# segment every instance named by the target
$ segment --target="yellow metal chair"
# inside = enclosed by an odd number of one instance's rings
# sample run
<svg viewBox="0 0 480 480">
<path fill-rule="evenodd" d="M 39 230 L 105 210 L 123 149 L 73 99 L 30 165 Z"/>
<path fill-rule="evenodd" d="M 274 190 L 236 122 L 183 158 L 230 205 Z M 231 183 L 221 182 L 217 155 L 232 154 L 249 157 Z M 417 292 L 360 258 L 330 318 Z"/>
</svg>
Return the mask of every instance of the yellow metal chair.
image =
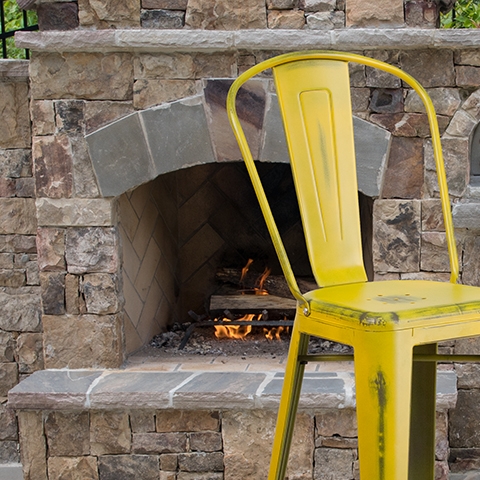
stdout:
<svg viewBox="0 0 480 480">
<path fill-rule="evenodd" d="M 284 480 L 305 363 L 322 360 L 319 356 L 308 355 L 308 342 L 311 335 L 350 345 L 354 350 L 360 476 L 362 480 L 434 480 L 436 364 L 438 360 L 467 361 L 479 360 L 474 356 L 443 356 L 437 354 L 437 341 L 480 335 L 480 288 L 457 284 L 458 262 L 440 140 L 434 107 L 427 93 L 416 80 L 396 67 L 362 56 L 340 52 L 313 51 L 285 54 L 260 63 L 238 77 L 231 87 L 227 101 L 228 114 L 257 195 L 286 278 L 298 303 L 279 411 L 270 468 L 269 480 Z M 380 69 L 399 77 L 417 92 L 425 105 L 430 125 L 451 268 L 451 283 L 412 280 L 372 282 L 367 281 L 362 255 L 348 67 L 349 61 Z M 319 289 L 305 293 L 300 292 L 272 215 L 236 111 L 235 102 L 237 92 L 247 80 L 266 69 L 272 69 L 287 139 L 293 173 L 311 265 Z"/>
</svg>

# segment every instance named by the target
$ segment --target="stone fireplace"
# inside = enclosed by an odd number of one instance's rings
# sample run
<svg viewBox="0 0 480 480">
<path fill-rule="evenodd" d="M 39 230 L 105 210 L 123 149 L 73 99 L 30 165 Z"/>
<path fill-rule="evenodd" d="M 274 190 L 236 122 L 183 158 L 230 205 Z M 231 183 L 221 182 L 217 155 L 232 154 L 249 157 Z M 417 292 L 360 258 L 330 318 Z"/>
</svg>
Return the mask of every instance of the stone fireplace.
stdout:
<svg viewBox="0 0 480 480">
<path fill-rule="evenodd" d="M 263 478 L 282 377 L 282 362 L 218 359 L 156 362 L 144 357 L 128 357 L 173 321 L 183 321 L 189 308 L 201 313 L 206 298 L 214 291 L 214 272 L 220 266 L 240 266 L 251 254 L 278 268 L 225 115 L 224 99 L 231 80 L 251 65 L 281 52 L 306 49 L 352 50 L 396 64 L 418 78 L 431 94 L 439 116 L 464 283 L 479 285 L 479 227 L 480 195 L 476 181 L 470 181 L 471 142 L 480 121 L 479 32 L 435 29 L 438 13 L 433 1 L 377 2 L 374 8 L 361 1 L 247 1 L 240 10 L 221 0 L 151 0 L 107 1 L 102 9 L 94 0 L 47 2 L 37 0 L 41 32 L 18 34 L 17 45 L 32 49 L 30 62 L 0 62 L 0 104 L 14 122 L 0 132 L 0 262 L 0 331 L 1 397 L 9 396 L 9 405 L 0 404 L 0 465 L 19 462 L 19 440 L 25 479 L 55 479 L 76 471 L 91 479 L 131 478 L 140 470 L 144 479 L 166 480 Z M 363 207 L 368 269 L 375 278 L 429 278 L 448 280 L 448 268 L 430 147 L 423 111 L 416 97 L 400 83 L 363 67 L 352 68 L 352 89 L 359 186 Z M 350 365 L 309 366 L 291 479 L 357 479 L 354 385 Z M 302 275 L 306 268 L 297 213 L 290 209 L 289 166 L 276 99 L 269 76 L 255 80 L 241 95 L 246 131 L 278 212 L 288 250 Z M 480 468 L 478 410 L 479 376 L 475 366 L 456 365 L 439 371 L 437 480 Z M 446 352 L 473 353 L 480 348 L 474 339 L 441 345 Z M 335 465 L 327 473 L 322 465 Z"/>
</svg>

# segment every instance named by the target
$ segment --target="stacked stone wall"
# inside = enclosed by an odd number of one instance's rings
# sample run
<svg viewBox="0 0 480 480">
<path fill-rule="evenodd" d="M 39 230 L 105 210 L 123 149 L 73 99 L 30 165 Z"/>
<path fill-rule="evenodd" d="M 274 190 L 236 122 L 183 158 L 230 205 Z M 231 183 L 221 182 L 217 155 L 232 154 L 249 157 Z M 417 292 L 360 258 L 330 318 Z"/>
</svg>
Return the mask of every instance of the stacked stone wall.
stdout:
<svg viewBox="0 0 480 480">
<path fill-rule="evenodd" d="M 250 0 L 243 2 L 241 7 L 224 0 L 130 0 L 126 1 L 110 0 L 101 3 L 91 0 L 66 0 L 55 2 L 36 0 L 41 30 L 63 30 L 79 28 L 93 28 L 97 29 L 114 28 L 187 29 L 229 30 L 248 29 L 296 29 L 329 30 L 347 27 L 400 27 L 406 25 L 413 27 L 434 28 L 439 26 L 439 7 L 438 2 L 427 0 L 403 0 L 372 2 L 356 0 Z"/>
<path fill-rule="evenodd" d="M 118 367 L 123 362 L 123 341 L 120 246 L 119 234 L 116 224 L 116 205 L 113 199 L 100 198 L 84 135 L 117 112 L 129 112 L 130 105 L 123 101 L 131 89 L 120 74 L 114 76 L 115 67 L 122 67 L 126 56 L 104 56 L 79 54 L 74 60 L 47 56 L 41 65 L 34 59 L 30 66 L 32 75 L 38 75 L 42 80 L 33 82 L 31 91 L 32 147 L 36 189 L 38 222 L 37 241 L 41 289 L 46 368 L 75 368 L 86 366 Z M 68 67 L 79 69 L 83 61 L 88 65 L 80 76 Z M 84 100 L 85 96 L 93 101 L 88 104 Z M 112 105 L 112 99 L 120 101 Z"/>
<path fill-rule="evenodd" d="M 248 64 L 253 64 L 269 56 L 267 51 L 211 54 L 123 53 L 34 53 L 31 63 L 33 78 L 31 95 L 34 177 L 36 185 L 38 224 L 38 262 L 40 273 L 46 367 L 118 367 L 123 360 L 121 254 L 116 201 L 100 195 L 85 140 L 85 135 L 131 112 L 164 102 L 183 98 L 199 92 L 203 86 L 202 79 L 237 75 Z M 427 278 L 448 280 L 448 266 L 435 177 L 425 115 L 416 96 L 396 79 L 364 67 L 356 67 L 352 76 L 352 95 L 355 115 L 390 131 L 393 137 L 380 196 L 374 203 L 374 220 L 373 242 L 376 278 Z M 450 192 L 456 203 L 468 191 L 469 167 L 469 135 L 480 119 L 478 111 L 479 68 L 465 50 L 436 49 L 407 51 L 381 50 L 360 52 L 389 62 L 417 76 L 431 95 L 438 112 L 445 153 Z M 478 284 L 476 261 L 476 235 L 468 228 L 457 230 L 464 282 Z M 90 347 L 85 348 L 72 339 L 67 324 L 88 336 Z M 33 209 L 34 199 L 22 199 Z M 115 66 L 122 70 L 116 75 L 111 74 Z M 441 74 L 437 74 L 438 64 L 442 65 Z"/>
<path fill-rule="evenodd" d="M 84 0 L 76 2 L 59 3 L 54 7 L 41 4 L 39 11 L 39 21 L 41 30 L 78 28 L 79 27 L 96 28 L 117 28 L 194 29 L 226 30 L 271 28 L 272 29 L 321 29 L 326 30 L 345 27 L 345 0 L 268 0 L 248 0 L 240 6 L 224 0 L 148 0 L 141 1 L 131 0 L 126 2 L 110 1 L 100 4 Z M 362 14 L 357 12 L 358 17 Z"/>
<path fill-rule="evenodd" d="M 0 131 L 0 398 L 0 463 L 19 462 L 17 423 L 14 412 L 6 406 L 7 392 L 27 375 L 44 367 L 43 363 L 40 284 L 35 237 L 37 226 L 35 204 L 35 187 L 32 168 L 30 117 L 29 112 L 29 94 L 28 63 L 20 61 L 0 61 L 0 109 L 2 120 Z"/>
<path fill-rule="evenodd" d="M 236 411 L 139 410 L 133 411 L 23 411 L 19 413 L 20 433 L 23 445 L 22 458 L 30 468 L 25 470 L 25 479 L 58 480 L 64 478 L 81 478 L 87 480 L 139 479 L 148 480 L 245 480 L 267 478 L 272 438 L 275 422 L 275 412 L 268 410 Z M 332 410 L 325 409 L 314 413 L 300 413 L 297 418 L 289 467 L 289 478 L 320 480 L 359 480 L 356 421 L 354 409 Z M 444 412 L 437 412 L 436 480 L 447 480 L 447 461 L 446 416 Z"/>
</svg>

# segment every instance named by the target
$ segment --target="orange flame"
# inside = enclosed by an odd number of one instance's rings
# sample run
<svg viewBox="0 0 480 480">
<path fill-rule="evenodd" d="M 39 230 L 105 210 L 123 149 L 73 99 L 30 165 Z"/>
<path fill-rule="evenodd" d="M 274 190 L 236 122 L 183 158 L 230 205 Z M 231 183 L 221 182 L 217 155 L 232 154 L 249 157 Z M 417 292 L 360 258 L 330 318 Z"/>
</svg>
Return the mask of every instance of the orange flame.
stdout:
<svg viewBox="0 0 480 480">
<path fill-rule="evenodd" d="M 242 269 L 241 277 L 240 280 L 240 284 L 242 284 L 244 279 L 248 272 L 250 266 L 253 262 L 254 261 L 253 259 L 249 259 L 247 262 L 247 263 Z"/>
<path fill-rule="evenodd" d="M 264 285 L 266 280 L 270 274 L 271 273 L 271 269 L 267 267 L 266 267 L 264 271 L 258 279 L 257 281 L 258 287 L 255 288 L 255 295 L 268 295 L 268 290 L 264 289 Z"/>
<path fill-rule="evenodd" d="M 253 325 L 215 325 L 215 334 L 216 338 L 220 339 L 224 338 L 244 340 L 247 335 L 251 332 Z M 255 295 L 269 295 L 268 291 L 264 288 L 265 282 L 271 273 L 271 269 L 266 267 L 263 273 L 258 278 L 256 281 L 256 285 L 253 290 Z M 280 335 L 283 331 L 288 330 L 288 327 L 278 326 L 280 327 L 264 328 L 263 331 L 267 340 L 280 340 Z M 245 278 L 254 259 L 249 259 L 246 264 L 242 269 L 240 280 L 240 284 L 242 285 Z M 242 321 L 247 321 L 252 322 L 256 316 L 255 314 L 247 314 L 237 320 Z M 221 320 L 225 323 L 232 321 L 225 317 Z M 256 320 L 261 320 L 263 315 L 259 314 Z"/>
<path fill-rule="evenodd" d="M 215 336 L 220 339 L 221 338 L 239 339 L 244 340 L 246 336 L 250 333 L 252 329 L 252 325 L 215 325 Z M 238 320 L 242 321 L 252 321 L 256 315 L 253 314 L 248 314 Z M 228 322 L 231 321 L 227 318 L 222 318 L 223 322 Z"/>
<path fill-rule="evenodd" d="M 266 339 L 271 341 L 274 340 L 280 340 L 281 338 L 280 336 L 283 331 L 288 327 L 279 326 L 279 327 L 266 328 L 262 329 Z"/>
</svg>

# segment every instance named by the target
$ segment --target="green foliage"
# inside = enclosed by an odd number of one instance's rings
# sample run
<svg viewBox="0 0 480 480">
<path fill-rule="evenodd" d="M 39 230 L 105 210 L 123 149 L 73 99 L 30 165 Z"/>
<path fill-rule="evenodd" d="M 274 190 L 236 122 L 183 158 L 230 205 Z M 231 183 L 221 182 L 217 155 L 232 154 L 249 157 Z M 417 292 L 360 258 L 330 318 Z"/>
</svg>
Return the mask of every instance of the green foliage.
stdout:
<svg viewBox="0 0 480 480">
<path fill-rule="evenodd" d="M 5 32 L 21 29 L 24 26 L 23 21 L 23 12 L 19 8 L 15 0 L 1 0 L 3 4 L 5 16 Z M 7 48 L 7 58 L 24 59 L 25 57 L 25 50 L 21 49 L 15 47 L 13 37 L 6 38 Z M 37 22 L 37 14 L 33 11 L 28 11 L 27 13 L 28 25 L 35 25 Z"/>
<path fill-rule="evenodd" d="M 441 28 L 480 28 L 480 0 L 457 0 L 457 1 L 453 10 L 447 14 L 441 16 Z"/>
</svg>

